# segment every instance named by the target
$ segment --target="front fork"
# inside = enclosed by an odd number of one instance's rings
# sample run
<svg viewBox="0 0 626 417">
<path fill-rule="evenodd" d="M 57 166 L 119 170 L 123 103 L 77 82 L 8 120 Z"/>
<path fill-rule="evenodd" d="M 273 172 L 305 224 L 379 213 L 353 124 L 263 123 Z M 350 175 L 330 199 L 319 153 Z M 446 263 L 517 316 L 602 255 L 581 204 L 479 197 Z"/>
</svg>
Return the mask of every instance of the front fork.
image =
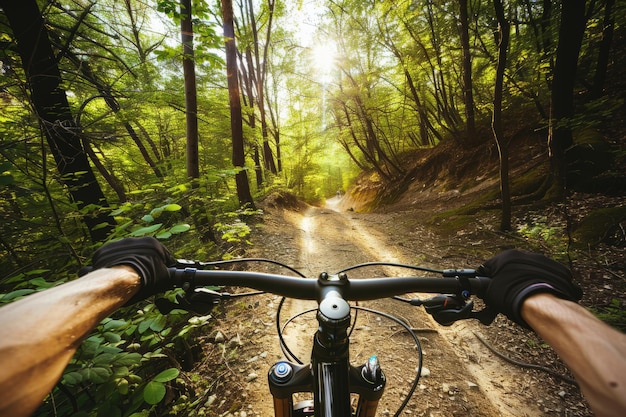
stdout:
<svg viewBox="0 0 626 417">
<path fill-rule="evenodd" d="M 332 417 L 337 416 L 374 417 L 379 400 L 382 395 L 386 380 L 375 356 L 371 357 L 364 365 L 357 367 L 350 365 L 349 356 L 349 341 L 348 328 L 351 321 L 349 303 L 341 296 L 341 290 L 348 282 L 346 275 L 330 276 L 323 272 L 319 279 L 320 287 L 319 302 L 317 314 L 318 329 L 314 336 L 311 365 L 299 365 L 285 361 L 279 362 L 270 369 L 268 376 L 269 384 L 275 407 L 275 417 L 297 417 L 301 416 Z M 313 401 L 302 406 L 293 404 L 293 394 L 299 392 L 313 392 L 314 396 Z M 352 411 L 351 393 L 359 395 L 356 413 Z"/>
<path fill-rule="evenodd" d="M 274 404 L 275 417 L 287 417 L 310 416 L 314 415 L 314 401 L 297 403 L 294 408 L 293 394 L 300 392 L 312 392 L 314 383 L 311 364 L 301 365 L 286 361 L 281 361 L 272 366 L 268 374 L 268 381 Z M 350 392 L 358 395 L 358 400 L 355 411 L 352 415 L 356 417 L 374 417 L 377 409 L 378 403 L 383 393 L 386 382 L 386 378 L 380 367 L 376 356 L 372 356 L 366 363 L 360 366 L 350 366 L 348 377 L 349 381 Z"/>
</svg>

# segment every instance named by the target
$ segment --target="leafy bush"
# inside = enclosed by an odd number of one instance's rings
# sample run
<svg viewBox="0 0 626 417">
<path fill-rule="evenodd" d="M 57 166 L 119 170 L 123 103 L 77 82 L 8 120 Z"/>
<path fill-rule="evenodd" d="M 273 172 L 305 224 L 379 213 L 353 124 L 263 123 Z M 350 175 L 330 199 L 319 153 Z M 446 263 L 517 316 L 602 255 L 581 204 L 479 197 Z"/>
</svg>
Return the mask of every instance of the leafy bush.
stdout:
<svg viewBox="0 0 626 417">
<path fill-rule="evenodd" d="M 175 398 L 179 389 L 177 379 L 180 370 L 170 364 L 183 362 L 178 358 L 187 354 L 184 350 L 203 327 L 209 325 L 211 316 L 195 317 L 182 310 L 175 310 L 163 316 L 152 302 L 143 304 L 124 308 L 102 322 L 82 344 L 66 369 L 60 382 L 39 409 L 36 415 L 78 416 L 137 417 L 147 415 L 154 410 L 164 413 L 166 393 L 170 390 Z M 112 212 L 119 224 L 111 236 L 111 240 L 127 237 L 153 236 L 161 240 L 174 239 L 192 230 L 191 226 L 183 221 L 180 204 L 170 203 L 153 206 L 138 202 L 124 204 Z M 8 281 L 16 284 L 14 290 L 0 297 L 2 303 L 10 302 L 22 296 L 58 284 L 45 281 L 39 274 L 50 271 L 36 270 L 17 275 Z M 231 228 L 238 228 L 237 232 L 224 230 L 224 236 L 234 233 L 243 241 L 249 230 L 238 220 L 232 222 Z M 178 290 L 173 290 L 164 295 L 173 302 Z M 186 246 L 194 241 L 192 233 L 183 240 Z M 237 219 L 240 214 L 234 213 L 223 218 Z"/>
<path fill-rule="evenodd" d="M 137 417 L 156 413 L 161 415 L 174 413 L 173 408 L 184 409 L 195 400 L 195 391 L 186 386 L 188 378 L 180 378 L 178 373 L 192 367 L 196 352 L 189 349 L 200 334 L 209 332 L 211 315 L 196 317 L 182 310 L 175 310 L 163 316 L 153 303 L 147 301 L 117 311 L 98 326 L 81 345 L 67 367 L 60 381 L 35 415 Z M 153 236 L 164 242 L 173 253 L 184 253 L 185 257 L 207 260 L 238 256 L 249 243 L 247 239 L 250 230 L 246 222 L 261 212 L 254 210 L 237 208 L 236 199 L 226 196 L 208 180 L 197 188 L 184 184 L 169 186 L 165 184 L 147 184 L 143 189 L 130 192 L 132 200 L 112 209 L 91 206 L 89 210 L 108 210 L 118 223 L 107 240 L 111 241 L 127 237 Z M 70 233 L 60 234 L 52 229 L 39 230 L 37 234 L 25 232 L 24 247 L 28 247 L 33 262 L 19 262 L 28 266 L 2 278 L 0 282 L 0 305 L 13 302 L 27 295 L 74 279 L 84 260 L 89 258 L 99 243 L 94 246 L 86 244 L 82 229 L 65 227 Z M 202 236 L 206 229 L 217 235 L 215 241 L 207 242 Z M 71 214 L 62 214 L 61 219 L 69 225 L 76 223 Z M 180 290 L 174 290 L 163 295 L 172 301 Z M 36 217 L 36 223 L 48 226 L 51 222 Z M 4 173 L 0 173 L 0 183 L 11 180 Z M 37 245 L 26 246 L 28 238 Z M 15 267 L 6 262 L 7 271 Z M 222 174 L 216 181 L 225 181 Z"/>
</svg>

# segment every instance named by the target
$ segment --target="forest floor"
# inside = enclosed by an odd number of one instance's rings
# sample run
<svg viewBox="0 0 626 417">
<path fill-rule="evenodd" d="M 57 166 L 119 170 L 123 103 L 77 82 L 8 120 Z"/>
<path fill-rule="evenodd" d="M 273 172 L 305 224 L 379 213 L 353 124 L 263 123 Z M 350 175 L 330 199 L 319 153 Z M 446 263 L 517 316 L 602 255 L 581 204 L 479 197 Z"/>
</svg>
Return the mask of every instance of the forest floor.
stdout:
<svg viewBox="0 0 626 417">
<path fill-rule="evenodd" d="M 485 210 L 473 215 L 472 221 L 452 230 L 432 223 L 432 214 L 468 203 L 491 182 L 484 180 L 479 187 L 461 193 L 455 189 L 414 186 L 395 203 L 364 214 L 353 209 L 363 203 L 349 197 L 328 200 L 323 207 L 308 206 L 282 194 L 268 199 L 262 204 L 264 213 L 253 234 L 253 250 L 246 255 L 281 261 L 314 278 L 323 270 L 331 273 L 361 262 L 379 261 L 398 262 L 437 268 L 475 268 L 484 260 L 503 249 L 512 247 L 529 248 L 528 242 L 518 236 L 498 233 L 498 210 Z M 532 332 L 523 329 L 499 315 L 489 327 L 467 320 L 445 327 L 439 325 L 420 308 L 411 307 L 392 299 L 360 304 L 395 315 L 416 329 L 424 354 L 423 367 L 428 369 L 420 379 L 419 386 L 402 415 L 431 416 L 590 416 L 591 412 L 568 371 L 552 349 Z M 280 299 L 271 295 L 262 295 L 228 306 L 218 317 L 214 327 L 226 338 L 220 349 L 209 344 L 205 363 L 214 382 L 210 390 L 221 394 L 209 396 L 207 415 L 224 416 L 273 416 L 272 398 L 267 387 L 267 372 L 272 364 L 284 357 L 280 350 L 274 320 Z M 351 340 L 351 361 L 357 365 L 376 353 L 387 376 L 387 388 L 378 409 L 378 416 L 393 415 L 408 391 L 418 365 L 415 345 L 398 324 L 360 312 Z M 625 247 L 619 246 L 597 248 L 572 260 L 576 278 L 586 292 L 581 304 L 588 306 L 608 305 L 613 298 L 625 300 L 626 284 L 623 276 Z M 303 361 L 308 362 L 315 325 L 314 314 L 306 314 L 292 322 L 285 330 L 287 343 Z M 569 216 L 582 216 L 586 210 L 605 205 L 625 205 L 624 197 L 605 198 L 577 194 L 570 200 Z M 519 206 L 513 214 L 519 218 L 547 217 L 557 225 L 563 214 L 558 207 L 533 211 Z M 295 314 L 316 307 L 308 302 L 294 301 L 285 304 L 281 316 L 282 323 Z M 402 273 L 387 268 L 366 270 L 368 276 L 384 276 Z M 275 272 L 274 268 L 254 268 Z M 510 359 L 503 360 L 494 350 Z"/>
</svg>

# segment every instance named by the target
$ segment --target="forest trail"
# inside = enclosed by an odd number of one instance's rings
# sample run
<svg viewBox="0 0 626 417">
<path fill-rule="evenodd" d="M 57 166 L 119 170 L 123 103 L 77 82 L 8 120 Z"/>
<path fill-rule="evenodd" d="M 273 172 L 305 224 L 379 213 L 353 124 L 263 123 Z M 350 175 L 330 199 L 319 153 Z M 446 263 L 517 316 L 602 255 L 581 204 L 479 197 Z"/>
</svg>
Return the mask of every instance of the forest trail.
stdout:
<svg viewBox="0 0 626 417">
<path fill-rule="evenodd" d="M 498 359 L 473 335 L 485 327 L 467 320 L 445 328 L 437 324 L 421 309 L 388 299 L 360 304 L 368 307 L 387 312 L 422 330 L 418 334 L 424 353 L 423 367 L 428 369 L 428 376 L 422 376 L 419 386 L 404 412 L 409 415 L 438 416 L 466 415 L 479 416 L 528 416 L 561 415 L 561 408 L 550 389 L 546 389 L 542 374 L 533 374 Z M 257 237 L 253 255 L 274 259 L 294 267 L 309 277 L 316 277 L 322 270 L 332 273 L 351 265 L 364 262 L 381 261 L 415 263 L 415 251 L 425 251 L 428 258 L 437 258 L 433 237 L 422 230 L 413 230 L 414 235 L 424 239 L 422 247 L 404 246 L 392 240 L 398 236 L 387 226 L 394 220 L 388 216 L 335 211 L 333 198 L 325 208 L 308 207 L 298 210 L 267 208 Z M 243 341 L 241 360 L 232 366 L 234 372 L 241 374 L 240 387 L 244 393 L 245 415 L 273 416 L 272 401 L 265 376 L 271 365 L 285 356 L 280 350 L 273 319 L 280 298 L 270 295 L 265 295 L 248 305 L 245 314 L 241 314 L 238 335 Z M 388 380 L 387 388 L 379 406 L 378 415 L 393 415 L 408 391 L 418 365 L 416 350 L 410 337 L 396 324 L 367 313 L 360 313 L 351 340 L 351 361 L 358 364 L 373 354 L 378 355 Z M 291 322 L 285 331 L 287 343 L 305 363 L 309 360 L 311 341 L 316 326 L 313 313 L 308 313 Z M 296 300 L 286 302 L 281 315 L 281 324 L 299 312 L 315 308 L 315 303 Z M 391 275 L 391 271 L 367 269 L 364 273 L 370 276 Z M 232 315 L 218 324 L 224 328 L 232 326 Z M 442 268 L 469 266 L 444 264 L 427 266 Z M 359 278 L 352 271 L 350 278 Z"/>
</svg>

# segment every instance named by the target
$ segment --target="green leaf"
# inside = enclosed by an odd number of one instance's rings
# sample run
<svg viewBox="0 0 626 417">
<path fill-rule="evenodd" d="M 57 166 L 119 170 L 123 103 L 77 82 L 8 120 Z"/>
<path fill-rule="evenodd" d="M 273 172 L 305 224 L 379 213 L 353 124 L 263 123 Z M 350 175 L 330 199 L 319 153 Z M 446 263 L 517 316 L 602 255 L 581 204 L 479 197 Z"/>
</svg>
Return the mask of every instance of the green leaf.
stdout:
<svg viewBox="0 0 626 417">
<path fill-rule="evenodd" d="M 173 234 L 177 234 L 185 232 L 189 230 L 190 230 L 191 226 L 188 224 L 178 224 L 169 229 L 169 232 Z"/>
<path fill-rule="evenodd" d="M 182 206 L 181 206 L 177 204 L 169 204 L 165 206 L 163 206 L 163 210 L 172 212 L 174 211 L 178 211 L 182 209 Z"/>
<path fill-rule="evenodd" d="M 95 231 L 109 226 L 109 223 L 107 222 L 102 222 L 93 227 L 91 230 Z"/>
<path fill-rule="evenodd" d="M 156 224 L 138 229 L 130 233 L 130 236 L 135 237 L 140 237 L 145 236 L 154 232 L 158 230 L 162 225 L 162 223 L 157 223 L 159 224 Z"/>
<path fill-rule="evenodd" d="M 124 320 L 114 319 L 110 319 L 105 323 L 103 328 L 106 332 L 106 330 L 118 329 L 127 325 L 127 322 Z"/>
<path fill-rule="evenodd" d="M 138 331 L 141 335 L 142 334 L 148 329 L 151 327 L 153 320 L 154 319 L 147 319 L 138 324 Z"/>
<path fill-rule="evenodd" d="M 53 287 L 56 283 L 47 282 L 44 278 L 38 277 L 40 278 L 35 278 L 29 281 L 30 284 L 35 287 L 45 289 Z"/>
<path fill-rule="evenodd" d="M 173 234 L 168 231 L 166 231 L 161 233 L 157 235 L 156 234 L 156 238 L 162 240 L 169 239 L 172 235 Z"/>
<path fill-rule="evenodd" d="M 162 316 L 162 315 L 155 318 L 150 325 L 150 329 L 151 329 L 156 332 L 160 332 L 164 329 L 167 322 L 165 316 Z"/>
<path fill-rule="evenodd" d="M 112 332 L 105 332 L 103 335 L 104 339 L 110 343 L 117 343 L 121 341 L 121 337 L 119 334 Z"/>
<path fill-rule="evenodd" d="M 115 365 L 122 366 L 130 366 L 139 364 L 141 361 L 142 356 L 138 353 L 128 353 L 124 353 L 119 355 L 118 356 L 114 361 Z"/>
<path fill-rule="evenodd" d="M 31 289 L 20 289 L 22 290 L 17 290 L 4 295 L 0 298 L 1 302 L 6 302 L 11 301 L 19 297 L 35 292 L 35 290 Z"/>
<path fill-rule="evenodd" d="M 84 341 L 81 346 L 81 349 L 85 355 L 90 356 L 94 356 L 100 347 L 103 341 L 103 339 L 98 336 L 94 335 L 95 336 L 91 336 Z"/>
<path fill-rule="evenodd" d="M 148 214 L 142 217 L 142 221 L 147 222 L 145 223 L 150 223 L 154 221 L 154 217 L 152 215 Z"/>
<path fill-rule="evenodd" d="M 118 392 L 123 395 L 127 395 L 129 391 L 129 384 L 127 380 L 123 378 L 117 382 L 117 384 Z"/>
<path fill-rule="evenodd" d="M 23 281 L 24 277 L 27 274 L 21 273 L 18 274 L 5 279 L 3 283 L 6 284 L 19 282 Z"/>
<path fill-rule="evenodd" d="M 172 380 L 176 378 L 179 374 L 179 370 L 176 368 L 170 368 L 163 371 L 157 375 L 153 378 L 153 381 L 160 382 L 167 382 Z"/>
<path fill-rule="evenodd" d="M 163 383 L 155 381 L 150 381 L 145 387 L 143 391 L 143 396 L 145 401 L 149 404 L 154 405 L 160 402 L 164 398 L 166 391 L 166 389 Z"/>
<path fill-rule="evenodd" d="M 130 210 L 133 207 L 129 204 L 125 204 L 123 205 L 117 209 L 111 212 L 111 216 L 117 216 L 126 212 Z"/>
<path fill-rule="evenodd" d="M 86 368 L 79 371 L 82 375 L 85 378 L 89 381 L 99 384 L 106 382 L 113 372 L 109 368 L 96 367 L 91 368 Z"/>
<path fill-rule="evenodd" d="M 112 360 L 113 360 L 115 355 L 111 353 L 103 353 L 101 354 L 100 354 L 94 358 L 93 363 L 97 365 L 106 365 L 110 364 Z"/>
<path fill-rule="evenodd" d="M 159 208 L 152 209 L 150 213 L 150 215 L 156 218 L 159 217 L 164 210 L 163 207 L 157 207 Z"/>
<path fill-rule="evenodd" d="M 70 372 L 63 375 L 63 383 L 66 384 L 71 385 L 75 385 L 81 383 L 83 379 L 82 374 L 78 372 Z"/>
<path fill-rule="evenodd" d="M 108 345 L 107 345 L 100 347 L 100 351 L 103 353 L 117 354 L 124 351 L 120 348 L 115 346 Z"/>
</svg>

